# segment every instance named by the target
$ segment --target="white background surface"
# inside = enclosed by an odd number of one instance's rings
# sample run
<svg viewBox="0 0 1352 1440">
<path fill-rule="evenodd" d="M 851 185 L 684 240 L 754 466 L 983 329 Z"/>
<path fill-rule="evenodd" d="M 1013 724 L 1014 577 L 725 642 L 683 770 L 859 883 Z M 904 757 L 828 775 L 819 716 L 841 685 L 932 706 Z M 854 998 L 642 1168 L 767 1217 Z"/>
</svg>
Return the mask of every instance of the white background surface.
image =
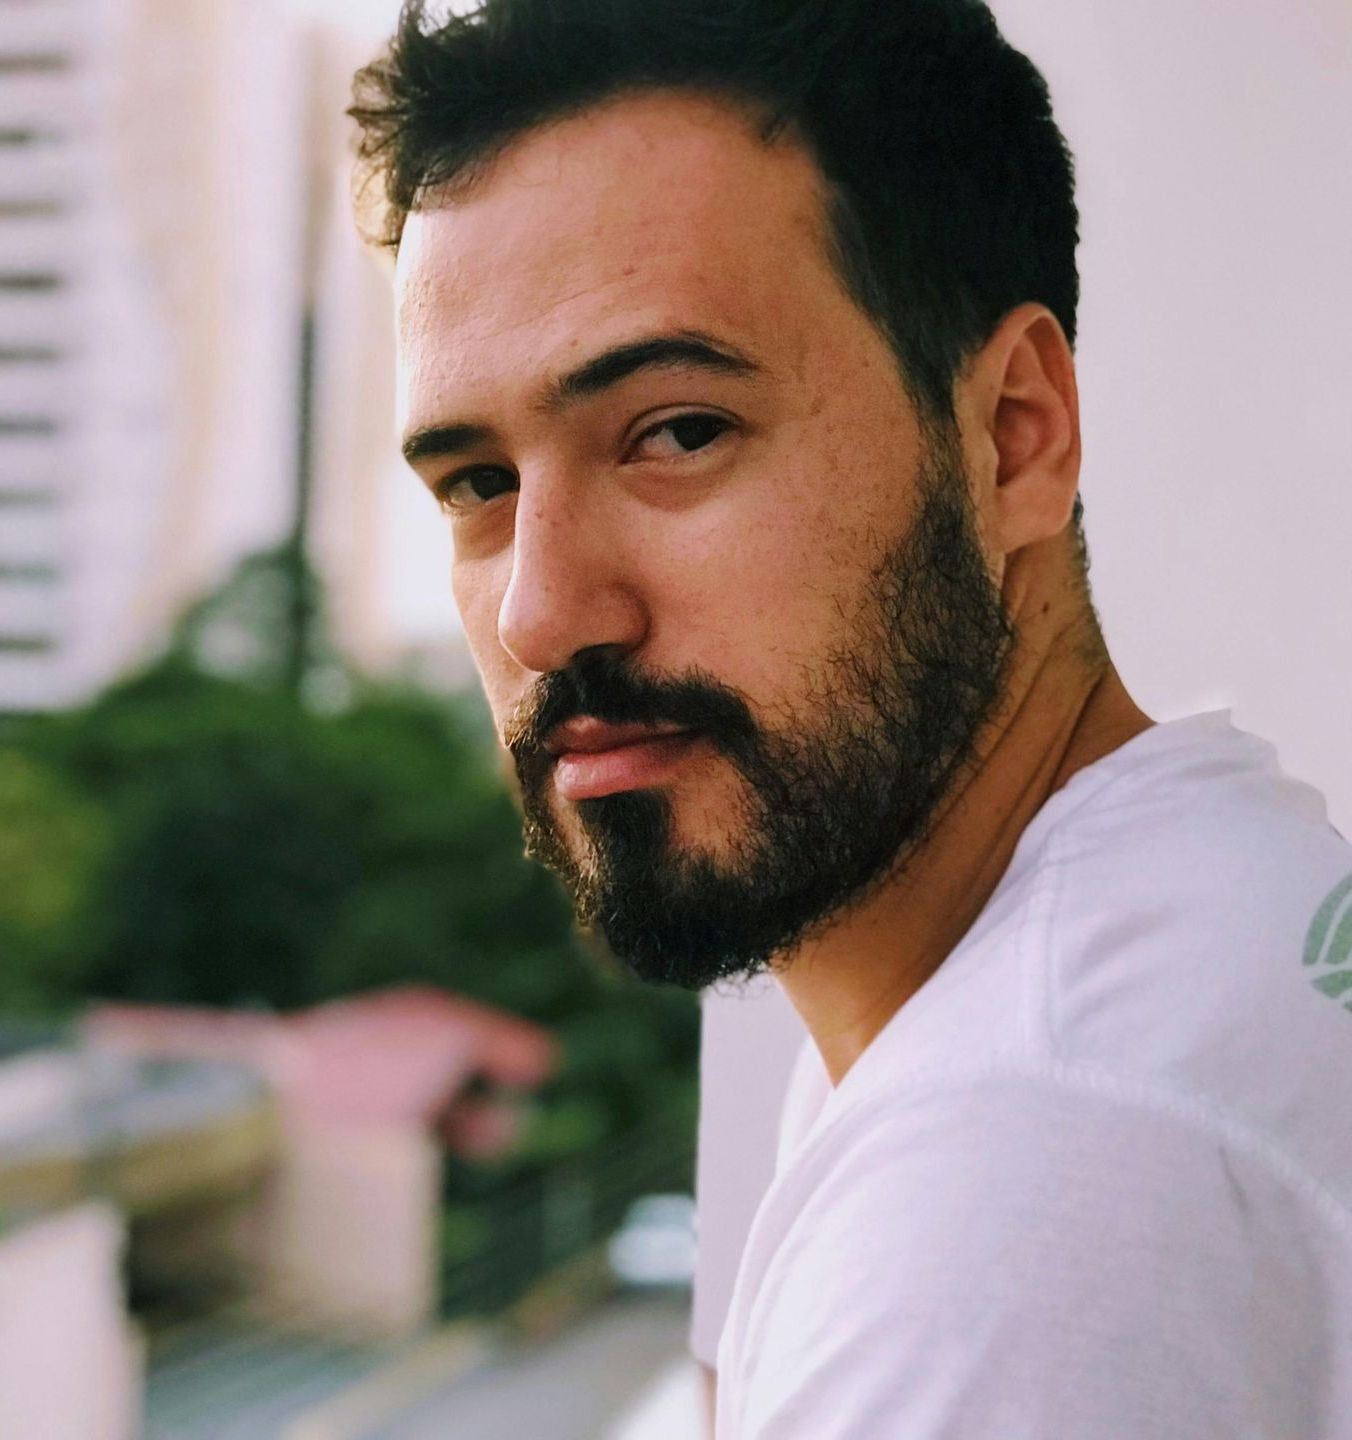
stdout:
<svg viewBox="0 0 1352 1440">
<path fill-rule="evenodd" d="M 1006 33 L 1048 75 L 1059 119 L 1078 158 L 1083 229 L 1080 364 L 1086 456 L 1083 484 L 1096 595 L 1118 668 L 1143 707 L 1158 718 L 1233 703 L 1236 722 L 1275 741 L 1288 769 L 1324 787 L 1341 827 L 1352 830 L 1352 265 L 1352 6 L 1345 0 L 1137 0 L 1128 6 L 1068 0 L 998 0 L 994 7 Z"/>
</svg>

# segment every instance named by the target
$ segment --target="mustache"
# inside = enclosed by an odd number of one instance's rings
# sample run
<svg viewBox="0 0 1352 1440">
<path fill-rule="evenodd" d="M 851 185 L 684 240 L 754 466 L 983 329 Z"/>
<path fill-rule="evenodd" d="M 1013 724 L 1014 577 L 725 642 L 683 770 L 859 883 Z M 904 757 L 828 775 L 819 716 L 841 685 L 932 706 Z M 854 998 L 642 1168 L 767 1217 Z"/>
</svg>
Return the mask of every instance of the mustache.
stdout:
<svg viewBox="0 0 1352 1440">
<path fill-rule="evenodd" d="M 523 777 L 551 762 L 543 746 L 548 735 L 562 723 L 586 716 L 611 724 L 669 725 L 700 732 L 718 748 L 734 756 L 754 746 L 760 733 L 746 699 L 737 691 L 698 669 L 674 678 L 646 675 L 620 653 L 600 648 L 581 652 L 567 668 L 542 675 L 506 722 L 503 740 Z"/>
</svg>

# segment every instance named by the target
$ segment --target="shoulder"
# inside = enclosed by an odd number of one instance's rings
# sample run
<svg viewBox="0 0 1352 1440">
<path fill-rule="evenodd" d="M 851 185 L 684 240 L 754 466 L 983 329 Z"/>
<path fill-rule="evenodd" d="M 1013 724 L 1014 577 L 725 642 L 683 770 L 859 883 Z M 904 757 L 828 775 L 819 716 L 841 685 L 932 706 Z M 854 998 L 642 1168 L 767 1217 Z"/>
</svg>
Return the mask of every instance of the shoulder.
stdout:
<svg viewBox="0 0 1352 1440">
<path fill-rule="evenodd" d="M 1053 901 L 1032 958 L 1043 1055 L 1054 1063 L 1089 1066 L 1168 1091 L 1263 1135 L 1352 1200 L 1352 1157 L 1344 1131 L 1325 1103 L 1331 1084 L 1344 1093 L 1352 1088 L 1352 1015 L 1339 1001 L 1341 980 L 1327 977 L 1352 965 L 1352 909 L 1352 849 L 1327 822 L 1321 796 L 1281 773 L 1270 745 L 1231 730 L 1227 742 L 1193 753 L 1171 773 L 1127 785 L 1058 828 L 1047 849 Z M 1308 1062 L 1312 1053 L 1322 1057 L 1318 1072 Z"/>
<path fill-rule="evenodd" d="M 1227 726 L 1195 737 L 1196 742 L 1135 766 L 1126 766 L 1091 802 L 1075 808 L 1054 828 L 1048 848 L 1049 863 L 1075 872 L 1076 890 L 1059 896 L 1059 919 L 1068 939 L 1099 933 L 1118 916 L 1145 933 L 1176 926 L 1191 927 L 1200 936 L 1239 933 L 1279 943 L 1293 925 L 1302 925 L 1334 879 L 1352 872 L 1352 848 L 1328 821 L 1324 799 L 1315 789 L 1283 773 L 1270 743 Z M 1082 887 L 1091 879 L 1099 887 L 1092 895 Z"/>
<path fill-rule="evenodd" d="M 1320 1298 L 1324 1285 L 1346 1287 L 1350 1232 L 1344 1216 L 1314 1187 L 1272 1169 L 1262 1149 L 1165 1104 L 1072 1074 L 1001 1072 L 934 1080 L 890 1097 L 871 1096 L 815 1137 L 769 1197 L 746 1261 L 756 1293 L 748 1312 L 738 1317 L 727 1358 L 755 1357 L 750 1372 L 727 1377 L 743 1393 L 747 1435 L 871 1436 L 944 1433 L 959 1414 L 971 1422 L 963 1435 L 1246 1435 L 1254 1347 L 1265 1348 L 1275 1367 L 1299 1364 L 1305 1337 L 1264 1325 L 1264 1313 L 1314 1314 L 1349 1304 Z M 1315 1393 L 1302 1399 L 1279 1389 L 1275 1403 L 1293 1406 L 1283 1433 L 1310 1433 Z M 1252 1277 L 1262 1269 L 1267 1292 L 1256 1300 Z"/>
<path fill-rule="evenodd" d="M 1037 1069 L 1002 1062 L 987 1068 L 915 1076 L 891 1093 L 872 1092 L 842 1109 L 799 1151 L 766 1203 L 780 1210 L 782 1251 L 822 1254 L 826 1238 L 837 1235 L 847 1247 L 927 1266 L 952 1247 L 1037 1245 L 1053 1234 L 1059 1246 L 1087 1228 L 1103 1238 L 1104 1216 L 1115 1215 L 1112 1225 L 1149 1234 L 1167 1233 L 1164 1216 L 1129 1199 L 1167 1201 L 1181 1223 L 1204 1225 L 1222 1243 L 1227 1215 L 1242 1220 L 1252 1207 L 1236 1207 L 1236 1181 L 1280 1209 L 1294 1204 L 1352 1243 L 1352 1212 L 1315 1177 L 1289 1164 L 1262 1136 L 1169 1089 L 1121 1077 L 1097 1067 L 1059 1064 Z M 887 1237 L 905 1236 L 905 1245 L 889 1247 Z M 933 1246 L 912 1243 L 927 1234 Z"/>
</svg>

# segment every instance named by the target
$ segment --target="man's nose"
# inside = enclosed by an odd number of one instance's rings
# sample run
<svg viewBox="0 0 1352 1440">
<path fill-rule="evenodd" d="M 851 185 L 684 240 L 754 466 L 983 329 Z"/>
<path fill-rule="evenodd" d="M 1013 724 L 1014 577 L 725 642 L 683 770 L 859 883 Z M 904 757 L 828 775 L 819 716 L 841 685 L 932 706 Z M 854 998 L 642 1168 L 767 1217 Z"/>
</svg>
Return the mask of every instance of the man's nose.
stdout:
<svg viewBox="0 0 1352 1440">
<path fill-rule="evenodd" d="M 614 521 L 560 486 L 542 485 L 519 495 L 516 514 L 511 575 L 499 609 L 498 630 L 502 646 L 522 669 L 540 674 L 565 668 L 580 651 L 600 646 L 619 648 L 627 654 L 641 645 L 648 631 L 648 615 L 626 561 L 627 549 Z"/>
</svg>

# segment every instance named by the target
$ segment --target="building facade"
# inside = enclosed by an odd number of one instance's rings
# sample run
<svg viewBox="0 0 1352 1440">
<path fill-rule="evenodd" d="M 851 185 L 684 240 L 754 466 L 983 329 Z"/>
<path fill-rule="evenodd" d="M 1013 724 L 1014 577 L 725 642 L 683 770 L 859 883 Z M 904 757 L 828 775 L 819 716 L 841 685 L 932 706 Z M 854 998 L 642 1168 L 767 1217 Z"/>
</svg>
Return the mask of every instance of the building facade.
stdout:
<svg viewBox="0 0 1352 1440">
<path fill-rule="evenodd" d="M 339 640 L 362 663 L 380 665 L 398 648 L 381 613 L 377 492 L 390 467 L 393 353 L 387 283 L 351 232 L 342 108 L 362 43 L 276 0 L 28 0 L 0 7 L 0 709 L 31 710 L 77 702 L 156 649 L 184 604 L 221 581 L 245 554 L 281 543 L 294 523 L 307 384 L 313 556 L 329 583 Z M 306 327 L 314 347 L 308 372 L 301 366 Z"/>
</svg>

